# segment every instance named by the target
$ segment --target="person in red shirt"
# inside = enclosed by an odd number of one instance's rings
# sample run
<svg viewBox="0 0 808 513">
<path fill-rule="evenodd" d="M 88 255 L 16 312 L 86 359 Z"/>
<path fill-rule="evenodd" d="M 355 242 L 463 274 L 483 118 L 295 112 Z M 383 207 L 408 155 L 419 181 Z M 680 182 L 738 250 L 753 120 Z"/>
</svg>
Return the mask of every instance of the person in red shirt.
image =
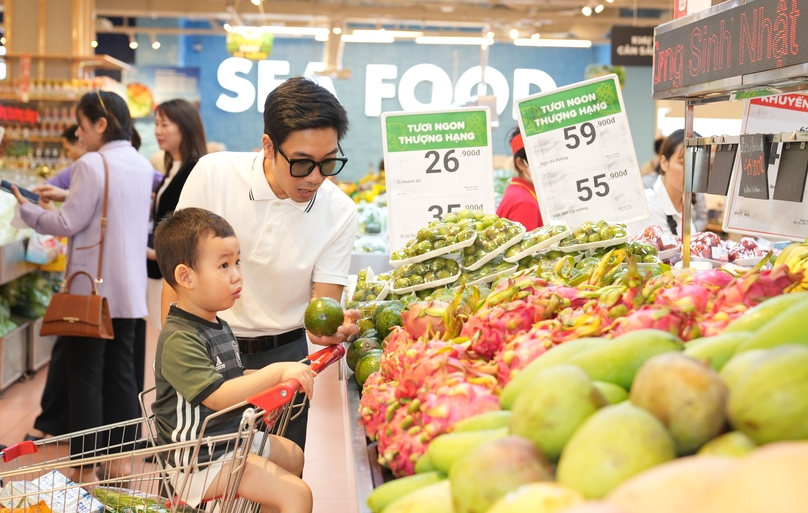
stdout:
<svg viewBox="0 0 808 513">
<path fill-rule="evenodd" d="M 542 226 L 543 223 L 525 151 L 521 133 L 517 127 L 511 133 L 510 143 L 514 158 L 514 163 L 518 176 L 513 178 L 506 190 L 496 212 L 497 216 L 521 223 L 529 231 Z"/>
</svg>

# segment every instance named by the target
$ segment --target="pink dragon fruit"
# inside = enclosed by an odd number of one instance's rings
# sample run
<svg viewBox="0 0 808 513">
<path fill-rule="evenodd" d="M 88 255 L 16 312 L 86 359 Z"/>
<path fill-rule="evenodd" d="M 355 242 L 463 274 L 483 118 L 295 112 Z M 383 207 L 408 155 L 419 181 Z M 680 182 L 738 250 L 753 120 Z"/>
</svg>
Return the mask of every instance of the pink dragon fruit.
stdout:
<svg viewBox="0 0 808 513">
<path fill-rule="evenodd" d="M 787 287 L 802 280 L 803 273 L 791 273 L 786 265 L 782 265 L 770 270 L 760 271 L 752 270 L 734 280 L 721 290 L 712 308 L 713 311 L 728 310 L 735 305 L 742 304 L 748 307 L 752 307 L 772 297 L 783 294 Z"/>
<path fill-rule="evenodd" d="M 396 388 L 396 396 L 400 398 L 414 398 L 419 395 L 420 391 L 432 385 L 438 385 L 447 382 L 449 376 L 456 373 L 464 374 L 465 367 L 459 357 L 461 348 L 450 343 L 438 341 L 430 341 L 422 346 L 418 342 L 407 351 L 407 362 L 398 375 L 398 384 Z"/>
<path fill-rule="evenodd" d="M 441 301 L 432 301 L 430 302 L 416 302 L 411 304 L 408 309 L 401 312 L 402 322 L 404 329 L 410 334 L 413 339 L 430 338 L 440 338 L 443 334 L 445 329 L 444 324 L 444 316 L 449 303 Z"/>
<path fill-rule="evenodd" d="M 422 426 L 421 413 L 416 409 L 410 409 L 408 404 L 397 409 L 388 423 L 379 431 L 378 444 L 378 460 L 380 464 L 389 468 L 397 478 L 413 474 L 415 463 L 426 451 L 427 445 L 431 438 L 427 435 Z"/>
<path fill-rule="evenodd" d="M 698 272 L 693 275 L 693 284 L 711 287 L 714 291 L 725 287 L 731 283 L 735 277 L 728 272 L 721 269 L 713 269 L 711 270 Z"/>
<path fill-rule="evenodd" d="M 713 291 L 704 286 L 693 283 L 693 284 L 675 286 L 671 288 L 659 290 L 656 294 L 654 301 L 654 305 L 668 306 L 683 312 L 694 312 L 700 314 L 704 314 L 707 310 L 708 304 L 712 297 Z"/>
<path fill-rule="evenodd" d="M 431 437 L 437 436 L 451 430 L 455 422 L 487 412 L 500 409 L 497 396 L 484 387 L 466 382 L 460 382 L 455 384 L 449 384 L 438 387 L 435 391 L 426 393 L 422 400 L 416 399 L 410 404 L 418 403 L 422 414 L 421 418 L 425 432 Z"/>
<path fill-rule="evenodd" d="M 504 387 L 522 369 L 554 345 L 551 339 L 553 331 L 532 331 L 519 336 L 508 344 L 495 356 L 494 360 L 497 364 L 497 375 L 499 386 Z"/>
<path fill-rule="evenodd" d="M 520 332 L 529 330 L 534 322 L 536 307 L 521 300 L 517 300 L 491 309 L 481 311 L 468 319 L 460 335 L 470 339 L 471 343 L 470 348 L 473 352 L 486 360 L 490 360 L 501 347 Z"/>
<path fill-rule="evenodd" d="M 643 329 L 656 329 L 669 332 L 678 336 L 683 340 L 689 340 L 700 336 L 698 325 L 694 318 L 664 306 L 647 305 L 625 317 L 617 318 L 609 331 L 609 336 L 618 336 L 628 332 Z"/>
<path fill-rule="evenodd" d="M 386 381 L 382 374 L 377 372 L 370 375 L 364 385 L 360 405 L 360 411 L 368 438 L 376 440 L 379 428 L 389 421 L 391 416 L 400 405 L 395 396 L 396 381 Z"/>
</svg>

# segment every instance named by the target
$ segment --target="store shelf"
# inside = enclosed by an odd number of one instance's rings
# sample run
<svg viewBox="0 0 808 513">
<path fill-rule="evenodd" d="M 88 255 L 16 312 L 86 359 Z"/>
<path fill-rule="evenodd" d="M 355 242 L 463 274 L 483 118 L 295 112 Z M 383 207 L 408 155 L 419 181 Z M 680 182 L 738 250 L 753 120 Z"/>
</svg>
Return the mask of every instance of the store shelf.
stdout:
<svg viewBox="0 0 808 513">
<path fill-rule="evenodd" d="M 359 413 L 360 403 L 360 388 L 356 380 L 348 375 L 347 366 L 344 359 L 339 363 L 345 366 L 345 377 L 342 381 L 347 388 L 347 393 L 349 402 L 350 432 L 345 435 L 350 437 L 349 443 L 351 443 L 355 468 L 355 473 L 357 497 L 357 505 L 359 513 L 370 513 L 367 503 L 367 498 L 374 488 L 374 481 L 371 462 L 371 453 L 375 454 L 375 448 L 368 448 L 363 422 Z"/>
<path fill-rule="evenodd" d="M 27 54 L 32 61 L 43 60 L 57 60 L 66 61 L 70 63 L 78 63 L 81 67 L 86 68 L 131 71 L 134 67 L 108 55 L 73 56 L 68 54 L 60 55 Z M 15 60 L 23 56 L 23 54 L 15 53 L 9 53 L 2 58 Z"/>
<path fill-rule="evenodd" d="M 39 142 L 46 143 L 61 143 L 61 137 L 40 137 L 18 138 L 9 138 L 7 137 L 3 140 L 14 142 L 20 141 L 24 142 L 39 143 Z"/>
<path fill-rule="evenodd" d="M 29 101 L 40 101 L 63 102 L 72 102 L 70 103 L 78 102 L 83 94 L 86 94 L 87 90 L 75 96 L 49 96 L 38 94 L 29 94 Z M 19 95 L 12 93 L 0 93 L 0 100 L 13 101 L 20 101 Z"/>
<path fill-rule="evenodd" d="M 0 246 L 0 286 L 31 272 L 39 267 L 37 265 L 30 263 L 25 260 L 25 256 L 28 238 L 11 242 L 7 244 Z"/>
</svg>

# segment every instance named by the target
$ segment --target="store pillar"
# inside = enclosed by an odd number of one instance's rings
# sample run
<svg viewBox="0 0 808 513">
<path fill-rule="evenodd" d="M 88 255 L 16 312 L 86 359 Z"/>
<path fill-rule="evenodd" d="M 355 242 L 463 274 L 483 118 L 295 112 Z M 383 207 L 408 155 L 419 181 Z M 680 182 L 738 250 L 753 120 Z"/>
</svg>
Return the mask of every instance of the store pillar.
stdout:
<svg viewBox="0 0 808 513">
<path fill-rule="evenodd" d="M 31 77 L 39 79 L 68 79 L 82 75 L 79 61 L 70 57 L 86 57 L 94 53 L 91 43 L 95 36 L 94 18 L 95 0 L 6 0 L 4 17 L 6 43 L 10 76 L 19 76 L 19 55 L 24 54 L 31 55 Z"/>
</svg>

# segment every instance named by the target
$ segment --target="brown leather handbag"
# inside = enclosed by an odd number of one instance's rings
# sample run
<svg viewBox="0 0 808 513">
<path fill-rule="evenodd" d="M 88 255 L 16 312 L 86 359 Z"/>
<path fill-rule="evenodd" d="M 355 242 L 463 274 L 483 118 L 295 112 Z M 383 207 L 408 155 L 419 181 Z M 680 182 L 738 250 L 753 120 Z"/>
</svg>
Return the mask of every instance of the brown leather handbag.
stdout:
<svg viewBox="0 0 808 513">
<path fill-rule="evenodd" d="M 90 274 L 84 271 L 78 271 L 69 276 L 62 292 L 54 294 L 44 316 L 40 333 L 41 337 L 50 335 L 110 339 L 114 338 L 113 328 L 108 303 L 106 298 L 98 294 L 98 289 L 102 281 L 102 270 L 105 234 L 107 222 L 107 213 L 109 174 L 106 159 L 101 155 L 104 163 L 105 183 L 100 238 L 97 278 L 94 280 Z M 70 288 L 73 280 L 80 275 L 85 275 L 92 283 L 92 293 L 88 295 L 82 295 L 70 294 Z M 94 246 L 86 246 L 77 249 L 88 249 Z"/>
</svg>

